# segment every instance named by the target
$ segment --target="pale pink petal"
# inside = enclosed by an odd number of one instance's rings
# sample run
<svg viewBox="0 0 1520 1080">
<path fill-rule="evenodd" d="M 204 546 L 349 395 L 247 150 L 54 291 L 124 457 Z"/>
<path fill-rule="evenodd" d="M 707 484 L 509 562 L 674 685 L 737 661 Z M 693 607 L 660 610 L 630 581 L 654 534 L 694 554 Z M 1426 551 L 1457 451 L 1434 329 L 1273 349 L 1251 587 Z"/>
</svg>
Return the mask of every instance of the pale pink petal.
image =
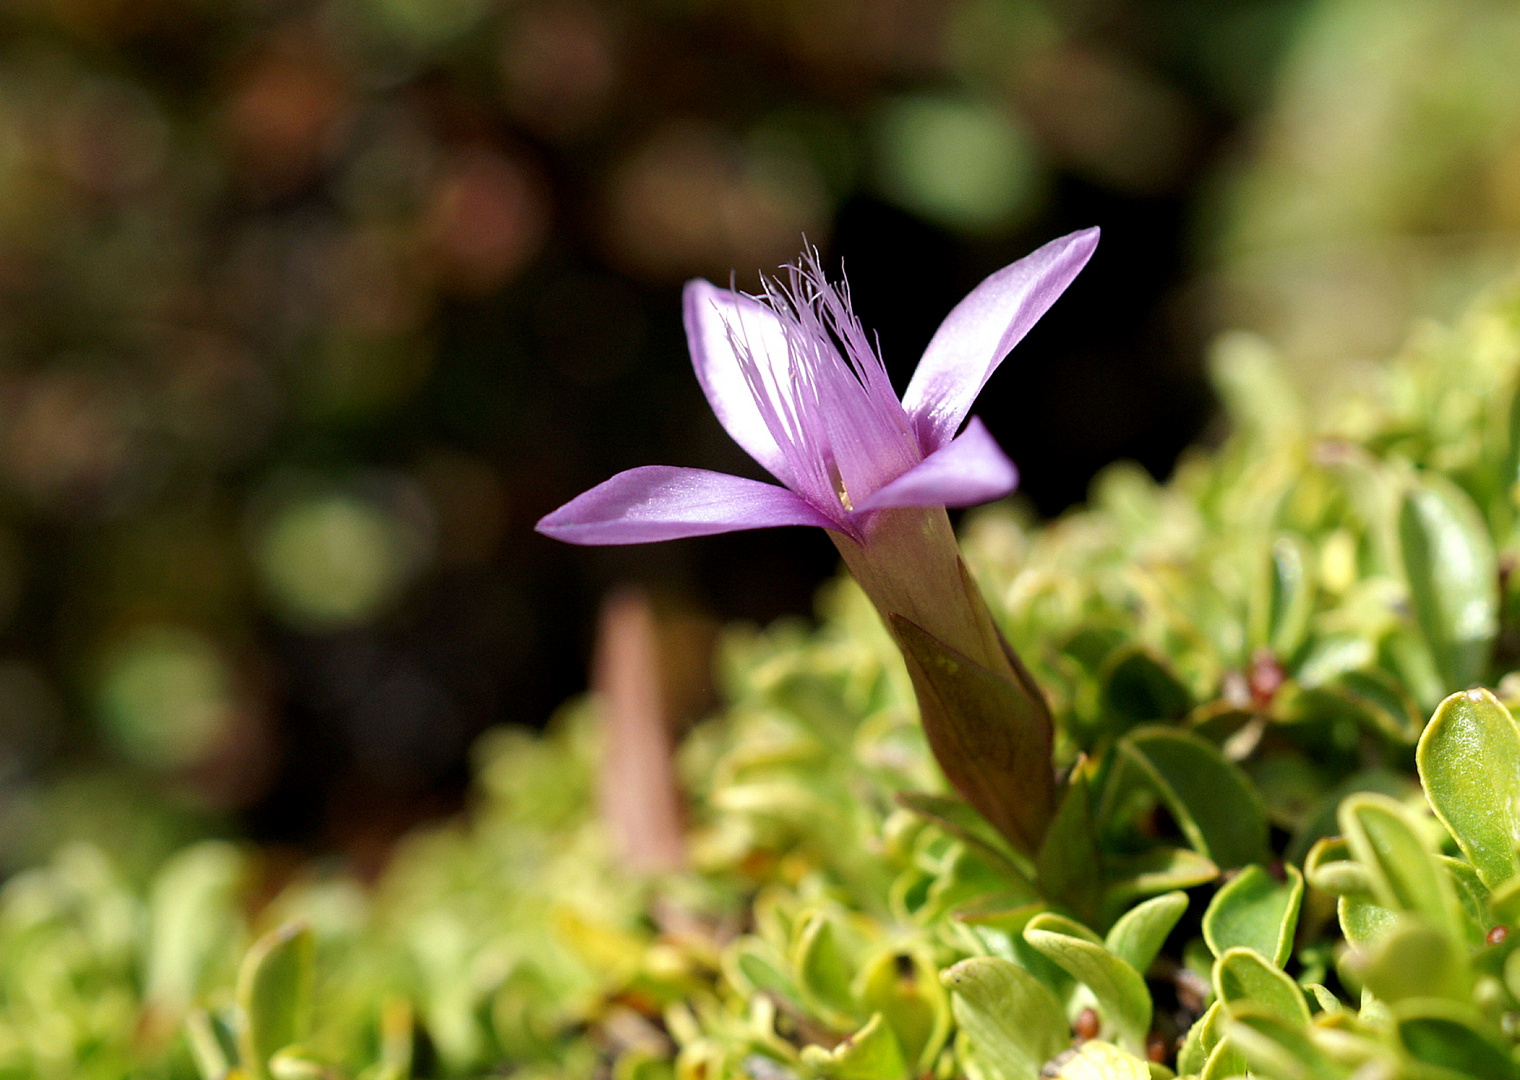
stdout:
<svg viewBox="0 0 1520 1080">
<path fill-rule="evenodd" d="M 683 315 L 694 371 L 715 415 L 735 442 L 785 485 L 794 483 L 793 473 L 757 401 L 755 390 L 735 353 L 735 343 L 747 349 L 759 365 L 769 369 L 777 386 L 787 386 L 790 363 L 786 333 L 773 311 L 753 299 L 697 279 L 687 283 L 683 297 Z"/>
<path fill-rule="evenodd" d="M 864 512 L 894 507 L 934 506 L 963 507 L 998 499 L 1015 489 L 1018 477 L 1017 469 L 997 444 L 979 418 L 972 417 L 963 433 L 910 469 L 876 491 L 855 509 Z"/>
<path fill-rule="evenodd" d="M 1092 228 L 1057 239 L 985 279 L 950 312 L 931 340 L 902 400 L 925 454 L 941 448 L 954 436 L 988 378 L 1010 351 L 1063 292 L 1090 258 L 1098 242 L 1099 229 Z"/>
<path fill-rule="evenodd" d="M 841 527 L 791 491 L 771 484 L 712 471 L 664 466 L 647 466 L 625 471 L 598 485 L 541 519 L 535 528 L 541 533 L 569 543 L 603 545 L 640 543 L 783 525 L 809 525 L 835 529 Z"/>
</svg>

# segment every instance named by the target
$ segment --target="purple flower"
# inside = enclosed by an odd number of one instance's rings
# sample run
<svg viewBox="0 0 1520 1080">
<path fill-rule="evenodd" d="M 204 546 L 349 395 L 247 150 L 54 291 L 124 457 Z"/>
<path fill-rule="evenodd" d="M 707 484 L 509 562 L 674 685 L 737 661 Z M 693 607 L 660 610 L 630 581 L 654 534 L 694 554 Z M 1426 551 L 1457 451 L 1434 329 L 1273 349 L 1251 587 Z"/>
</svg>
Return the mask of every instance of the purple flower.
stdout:
<svg viewBox="0 0 1520 1080">
<path fill-rule="evenodd" d="M 780 525 L 817 525 L 863 543 L 875 514 L 890 508 L 968 506 L 1006 496 L 1017 484 L 1017 470 L 976 417 L 960 430 L 980 389 L 1010 350 L 1069 285 L 1095 250 L 1099 230 L 1094 228 L 1058 239 L 988 277 L 953 309 L 933 336 L 900 403 L 872 342 L 852 312 L 847 287 L 828 284 L 813 254 L 787 269 L 786 282 L 767 281 L 759 299 L 692 280 L 683 294 L 685 326 L 697 379 L 719 420 L 734 440 L 784 486 L 698 469 L 649 465 L 620 473 L 539 520 L 538 532 L 580 545 L 638 543 Z"/>
</svg>

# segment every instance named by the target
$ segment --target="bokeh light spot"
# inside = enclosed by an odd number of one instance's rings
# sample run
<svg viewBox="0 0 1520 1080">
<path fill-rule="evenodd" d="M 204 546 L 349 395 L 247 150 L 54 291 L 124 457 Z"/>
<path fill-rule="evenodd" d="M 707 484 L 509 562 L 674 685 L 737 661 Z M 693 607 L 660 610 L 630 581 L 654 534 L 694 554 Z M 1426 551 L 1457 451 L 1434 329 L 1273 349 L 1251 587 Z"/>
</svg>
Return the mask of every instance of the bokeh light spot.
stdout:
<svg viewBox="0 0 1520 1080">
<path fill-rule="evenodd" d="M 1006 114 L 981 103 L 914 95 L 891 102 L 880 114 L 876 128 L 878 180 L 883 193 L 894 202 L 941 225 L 972 233 L 1005 229 L 1035 207 L 1043 175 L 1035 146 L 1022 127 Z"/>
<path fill-rule="evenodd" d="M 234 718 L 233 679 L 225 658 L 214 643 L 201 634 L 179 627 L 156 626 L 140 628 L 112 647 L 105 657 L 99 688 L 99 711 L 109 735 L 132 758 L 151 767 L 171 769 L 189 766 L 203 759 L 226 733 Z"/>
<path fill-rule="evenodd" d="M 404 522 L 377 500 L 342 490 L 311 493 L 293 497 L 274 510 L 258 536 L 255 557 L 266 591 L 277 612 L 290 623 L 309 630 L 329 630 L 366 623 L 382 612 L 401 591 L 415 563 L 414 547 Z"/>
</svg>

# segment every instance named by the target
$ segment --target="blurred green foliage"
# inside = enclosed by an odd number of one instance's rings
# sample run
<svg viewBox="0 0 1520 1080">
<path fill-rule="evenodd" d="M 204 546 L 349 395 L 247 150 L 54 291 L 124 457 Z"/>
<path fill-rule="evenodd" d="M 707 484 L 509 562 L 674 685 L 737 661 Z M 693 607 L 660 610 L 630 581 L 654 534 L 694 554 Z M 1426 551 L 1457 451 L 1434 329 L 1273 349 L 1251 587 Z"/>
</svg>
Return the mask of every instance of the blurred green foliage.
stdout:
<svg viewBox="0 0 1520 1080">
<path fill-rule="evenodd" d="M 0 1077 L 555 1076 L 620 1080 L 1106 1080 L 1251 1074 L 1275 1078 L 1515 1076 L 1520 1025 L 1516 795 L 1520 646 L 1520 292 L 1498 288 L 1453 328 L 1427 327 L 1373 378 L 1355 361 L 1383 357 L 1413 311 L 1436 310 L 1513 253 L 1516 20 L 1508 5 L 1477 2 L 1042 3 L 1006 0 L 599 4 L 592 0 L 17 0 L 0 16 L 0 866 L 21 867 L 0 890 Z M 1024 858 L 945 792 L 922 741 L 902 665 L 871 609 L 847 582 L 827 591 L 820 622 L 724 633 L 722 707 L 681 745 L 688 868 L 629 875 L 593 808 L 601 727 L 595 701 L 568 705 L 545 737 L 499 728 L 480 741 L 468 811 L 389 846 L 474 732 L 503 716 L 537 720 L 528 686 L 574 597 L 525 540 L 527 521 L 607 470 L 637 412 L 689 429 L 673 385 L 690 381 L 664 320 L 674 282 L 774 265 L 866 205 L 892 206 L 988 260 L 1042 218 L 1111 197 L 1148 218 L 1181 199 L 1243 121 L 1251 144 L 1203 231 L 1226 322 L 1268 332 L 1221 339 L 1212 371 L 1234 433 L 1161 484 L 1123 464 L 1095 481 L 1089 507 L 1043 526 L 1004 506 L 967 519 L 967 555 L 1006 631 L 1054 700 L 1067 790 L 1044 849 Z M 372 881 L 273 847 L 205 839 L 230 811 L 283 800 L 379 875 Z M 1106 434 L 1095 384 L 1082 386 L 1080 440 Z M 303 790 L 327 767 L 350 771 L 328 803 Z"/>
<path fill-rule="evenodd" d="M 1505 702 L 1517 697 L 1514 562 L 1520 551 L 1520 286 L 1497 287 L 1456 327 L 1419 335 L 1364 396 L 1314 404 L 1299 396 L 1266 346 L 1243 336 L 1221 342 L 1214 369 L 1235 430 L 1218 450 L 1193 453 L 1165 486 L 1124 465 L 1097 480 L 1091 505 L 1042 527 L 996 506 L 967 521 L 966 555 L 1004 629 L 1052 695 L 1065 793 L 1041 850 L 1024 856 L 945 790 L 919 729 L 902 660 L 865 597 L 846 580 L 824 594 L 821 624 L 729 630 L 722 651 L 726 706 L 684 739 L 677 762 L 689 813 L 684 869 L 643 875 L 623 870 L 593 797 L 607 701 L 573 702 L 545 736 L 499 728 L 478 746 L 476 793 L 467 816 L 413 833 L 372 887 L 315 866 L 294 870 L 224 841 L 193 844 L 164 863 L 145 890 L 131 885 L 100 848 L 74 845 L 0 890 L 0 1074 L 221 1077 L 514 1075 L 849 1080 L 1219 1077 L 1512 1077 L 1518 1068 L 1520 994 L 1510 938 L 1520 926 L 1520 732 Z"/>
</svg>

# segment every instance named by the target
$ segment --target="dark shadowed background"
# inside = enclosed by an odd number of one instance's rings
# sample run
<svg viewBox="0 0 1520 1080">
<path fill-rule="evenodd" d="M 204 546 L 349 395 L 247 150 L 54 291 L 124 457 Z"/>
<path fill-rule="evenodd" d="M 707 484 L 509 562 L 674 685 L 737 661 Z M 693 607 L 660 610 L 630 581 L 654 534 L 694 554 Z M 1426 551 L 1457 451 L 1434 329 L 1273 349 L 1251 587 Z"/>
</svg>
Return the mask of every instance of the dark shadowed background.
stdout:
<svg viewBox="0 0 1520 1080">
<path fill-rule="evenodd" d="M 1131 457 L 1161 476 L 1210 419 L 1205 347 L 1222 320 L 1290 339 L 1308 367 L 1326 345 L 1375 356 L 1457 271 L 1498 257 L 1469 238 L 1520 224 L 1520 125 L 1503 87 L 1520 34 L 1494 4 L 1264 0 L 14 0 L 0 8 L 0 866 L 16 866 L 69 834 L 90 833 L 145 861 L 177 839 L 210 831 L 374 861 L 405 825 L 459 805 L 472 737 L 497 722 L 537 725 L 585 683 L 596 605 L 619 582 L 646 584 L 690 673 L 683 709 L 704 707 L 703 648 L 721 621 L 805 613 L 836 556 L 815 530 L 777 530 L 627 549 L 572 549 L 533 534 L 535 519 L 618 469 L 659 462 L 760 475 L 713 420 L 692 377 L 680 325 L 679 287 L 694 274 L 747 287 L 811 242 L 848 273 L 858 310 L 901 387 L 942 315 L 980 278 L 1060 233 L 1099 224 L 1104 238 L 1091 265 L 988 385 L 977 410 L 1023 470 L 1023 499 L 1048 516 L 1081 499 L 1095 469 Z M 1367 60 L 1385 39 L 1409 53 L 1392 75 Z M 1351 213 L 1335 203 L 1345 185 L 1380 195 Z"/>
</svg>

